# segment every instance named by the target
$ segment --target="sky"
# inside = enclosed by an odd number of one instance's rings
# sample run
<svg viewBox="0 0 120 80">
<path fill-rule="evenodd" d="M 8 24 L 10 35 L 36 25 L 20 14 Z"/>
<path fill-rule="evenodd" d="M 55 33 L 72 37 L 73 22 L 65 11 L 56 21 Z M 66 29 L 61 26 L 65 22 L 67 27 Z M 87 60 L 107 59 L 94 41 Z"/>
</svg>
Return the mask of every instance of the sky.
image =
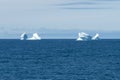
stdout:
<svg viewBox="0 0 120 80">
<path fill-rule="evenodd" d="M 20 36 L 23 32 L 27 32 L 30 37 L 34 32 L 35 32 L 39 33 L 41 37 L 45 39 L 48 38 L 76 38 L 78 32 L 86 32 L 92 35 L 95 35 L 95 33 L 100 33 L 101 37 L 104 38 L 120 38 L 119 34 L 120 34 L 120 9 L 120 0 L 0 0 L 0 39 L 3 38 L 19 38 Z"/>
</svg>

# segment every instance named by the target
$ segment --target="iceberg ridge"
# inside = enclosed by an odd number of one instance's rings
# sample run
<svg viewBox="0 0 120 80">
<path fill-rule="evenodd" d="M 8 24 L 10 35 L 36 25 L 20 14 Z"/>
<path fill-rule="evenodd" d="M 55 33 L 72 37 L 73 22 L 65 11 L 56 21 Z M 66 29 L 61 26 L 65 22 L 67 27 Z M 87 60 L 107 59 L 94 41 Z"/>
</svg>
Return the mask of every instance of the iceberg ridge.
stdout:
<svg viewBox="0 0 120 80">
<path fill-rule="evenodd" d="M 99 39 L 99 34 L 97 32 L 96 35 L 92 37 L 92 40 L 99 40 L 100 38 Z"/>
</svg>

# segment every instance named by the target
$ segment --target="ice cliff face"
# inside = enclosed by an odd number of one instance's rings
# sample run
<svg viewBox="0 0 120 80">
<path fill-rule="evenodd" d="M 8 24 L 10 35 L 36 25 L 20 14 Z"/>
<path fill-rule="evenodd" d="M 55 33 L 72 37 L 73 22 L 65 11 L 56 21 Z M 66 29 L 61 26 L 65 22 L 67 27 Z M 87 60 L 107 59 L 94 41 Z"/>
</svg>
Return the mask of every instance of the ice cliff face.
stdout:
<svg viewBox="0 0 120 80">
<path fill-rule="evenodd" d="M 37 34 L 39 33 L 34 33 L 32 37 L 30 38 L 29 39 L 26 33 L 23 33 L 21 36 L 21 40 L 41 40 L 41 37 Z"/>
</svg>

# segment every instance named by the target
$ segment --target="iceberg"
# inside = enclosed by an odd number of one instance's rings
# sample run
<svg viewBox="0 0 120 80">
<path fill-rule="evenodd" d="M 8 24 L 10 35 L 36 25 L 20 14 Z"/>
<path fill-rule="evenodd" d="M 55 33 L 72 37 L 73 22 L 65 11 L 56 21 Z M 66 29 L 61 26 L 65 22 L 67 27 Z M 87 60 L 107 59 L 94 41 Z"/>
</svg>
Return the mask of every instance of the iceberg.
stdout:
<svg viewBox="0 0 120 80">
<path fill-rule="evenodd" d="M 28 40 L 41 40 L 41 37 L 37 34 L 39 33 L 34 33 L 32 37 L 27 39 Z"/>
<path fill-rule="evenodd" d="M 100 38 L 99 39 L 99 34 L 97 32 L 96 35 L 92 37 L 92 40 L 99 40 Z"/>
<path fill-rule="evenodd" d="M 25 32 L 21 34 L 20 39 L 21 40 L 41 40 L 41 37 L 37 34 L 39 33 L 34 33 L 32 37 L 30 38 L 28 38 L 27 34 Z"/>
<path fill-rule="evenodd" d="M 78 36 L 77 41 L 86 41 L 95 40 L 99 40 L 100 38 L 99 39 L 99 34 L 97 32 L 96 35 L 92 37 L 92 36 L 84 32 L 80 32 L 79 34 L 78 32 Z"/>
<path fill-rule="evenodd" d="M 78 32 L 78 36 L 77 41 L 87 41 L 91 40 L 92 37 L 88 34 L 83 32 L 79 33 Z"/>
<path fill-rule="evenodd" d="M 21 40 L 27 40 L 28 37 L 25 31 L 24 33 L 22 33 L 20 37 L 21 37 Z"/>
</svg>

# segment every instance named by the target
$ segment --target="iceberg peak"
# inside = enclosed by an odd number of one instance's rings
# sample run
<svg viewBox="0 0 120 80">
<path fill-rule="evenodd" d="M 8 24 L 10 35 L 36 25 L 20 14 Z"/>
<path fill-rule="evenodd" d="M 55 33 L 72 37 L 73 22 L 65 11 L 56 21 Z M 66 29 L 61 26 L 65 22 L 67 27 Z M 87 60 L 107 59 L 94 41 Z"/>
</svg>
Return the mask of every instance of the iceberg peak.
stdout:
<svg viewBox="0 0 120 80">
<path fill-rule="evenodd" d="M 21 40 L 27 40 L 28 37 L 25 31 L 24 33 L 22 33 L 20 37 L 21 37 Z"/>
<path fill-rule="evenodd" d="M 99 40 L 100 38 L 99 39 L 99 34 L 97 32 L 96 35 L 92 37 L 92 40 Z"/>
<path fill-rule="evenodd" d="M 33 35 L 30 39 L 29 37 L 28 40 L 41 40 L 41 37 L 37 34 L 39 33 L 33 33 Z"/>
</svg>

